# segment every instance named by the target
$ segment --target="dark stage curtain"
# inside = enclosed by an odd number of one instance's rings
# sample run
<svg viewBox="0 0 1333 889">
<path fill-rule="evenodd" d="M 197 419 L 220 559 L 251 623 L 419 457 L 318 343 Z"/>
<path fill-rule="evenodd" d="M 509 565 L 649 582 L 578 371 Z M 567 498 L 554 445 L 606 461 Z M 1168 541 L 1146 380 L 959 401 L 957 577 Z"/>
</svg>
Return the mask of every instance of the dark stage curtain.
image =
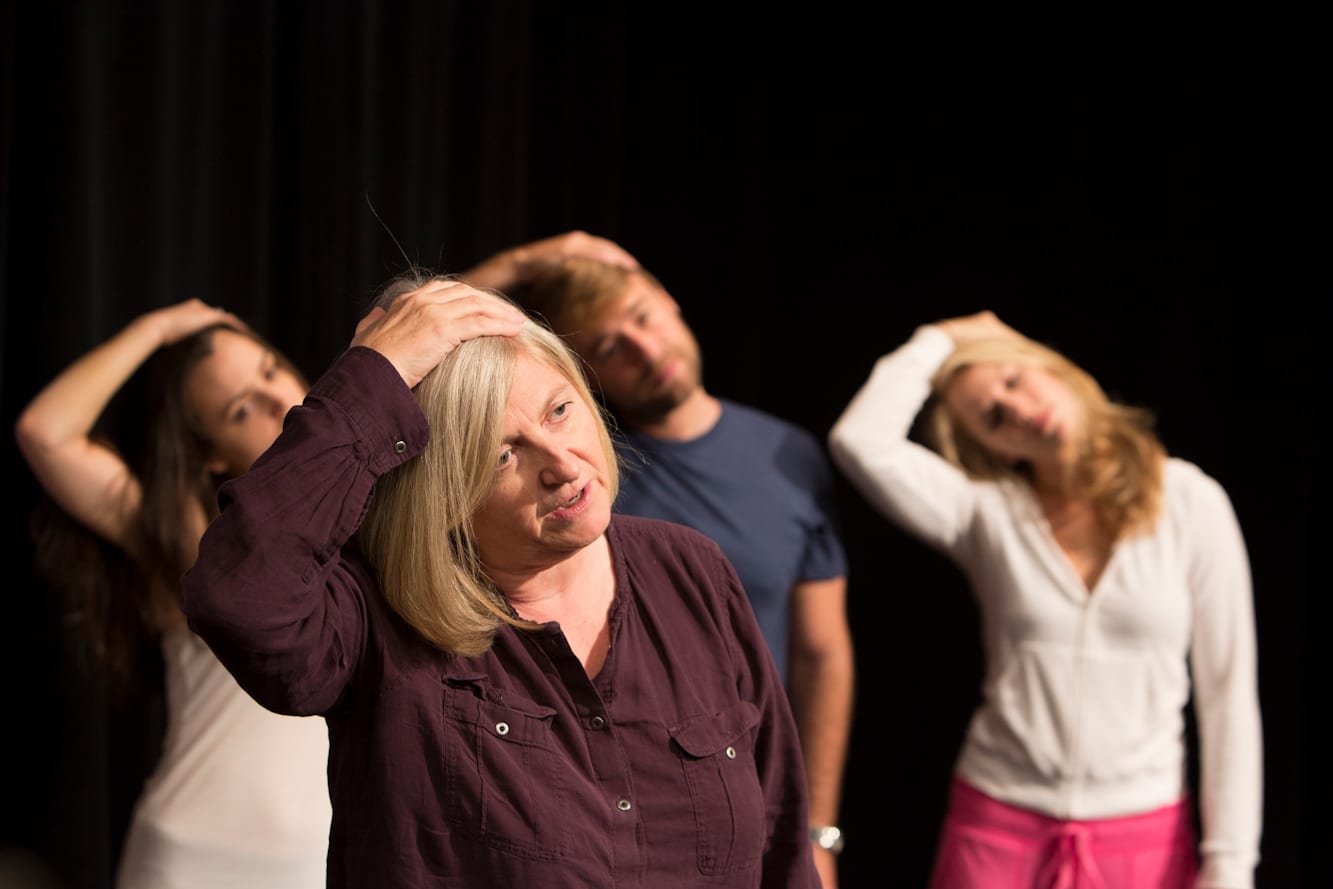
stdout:
<svg viewBox="0 0 1333 889">
<path fill-rule="evenodd" d="M 1313 885 L 1310 709 L 1321 694 L 1306 665 L 1316 622 L 1310 563 L 1312 432 L 1321 411 L 1313 349 L 1327 301 L 1326 257 L 1329 16 L 1319 6 L 1068 5 L 1038 12 L 1003 4 L 390 2 L 230 2 L 226 0 L 19 3 L 0 1 L 0 229 L 0 405 L 7 428 L 44 381 L 141 312 L 191 296 L 227 307 L 264 332 L 313 377 L 345 346 L 373 288 L 409 263 L 456 272 L 509 244 L 578 227 L 616 239 L 654 269 L 683 306 L 703 345 L 709 389 L 793 420 L 822 438 L 877 358 L 923 322 L 988 307 L 1021 330 L 1068 352 L 1119 397 L 1155 410 L 1166 446 L 1216 476 L 1230 492 L 1249 543 L 1256 585 L 1267 762 L 1263 888 Z M 924 884 L 954 757 L 981 677 L 976 616 L 959 574 L 890 526 L 840 481 L 861 686 L 844 805 L 843 889 Z M 77 664 L 50 593 L 31 575 L 28 521 L 38 490 L 7 434 L 6 537 L 11 555 L 2 657 L 5 754 L 0 794 L 6 867 L 33 863 L 64 889 L 108 887 L 129 807 L 154 757 L 161 725 L 160 695 L 118 700 Z M 107 419 L 132 434 L 137 421 L 127 403 Z"/>
</svg>

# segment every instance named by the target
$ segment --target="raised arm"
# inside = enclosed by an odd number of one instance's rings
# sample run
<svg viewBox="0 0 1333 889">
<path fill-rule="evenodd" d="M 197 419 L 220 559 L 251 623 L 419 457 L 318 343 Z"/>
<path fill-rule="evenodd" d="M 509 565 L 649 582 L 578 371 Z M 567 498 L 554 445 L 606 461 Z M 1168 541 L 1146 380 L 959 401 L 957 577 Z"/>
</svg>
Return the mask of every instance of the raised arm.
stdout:
<svg viewBox="0 0 1333 889">
<path fill-rule="evenodd" d="M 126 549 L 143 498 L 139 481 L 116 453 L 90 437 L 95 423 L 114 395 L 155 351 L 218 322 L 243 327 L 234 315 L 192 299 L 141 315 L 112 337 L 74 362 L 37 394 L 17 419 L 15 433 L 18 446 L 41 485 L 66 512 L 100 536 Z"/>
<path fill-rule="evenodd" d="M 527 319 L 519 309 L 495 296 L 454 281 L 433 280 L 382 308 L 376 307 L 360 322 L 350 348 L 314 383 L 304 403 L 290 410 L 278 439 L 245 473 L 220 488 L 220 513 L 203 536 L 198 558 L 182 579 L 182 605 L 192 630 L 205 640 L 246 691 L 263 705 L 278 712 L 306 715 L 325 712 L 337 704 L 358 671 L 367 636 L 366 593 L 372 583 L 360 562 L 342 560 L 338 553 L 360 526 L 380 477 L 420 453 L 430 436 L 427 421 L 410 390 L 462 341 L 480 336 L 516 334 Z"/>
<path fill-rule="evenodd" d="M 459 276 L 473 286 L 506 292 L 529 283 L 541 269 L 558 264 L 569 258 L 576 257 L 595 259 L 611 264 L 634 268 L 639 268 L 639 261 L 613 241 L 578 230 L 569 232 L 511 247 L 498 252 Z"/>
<path fill-rule="evenodd" d="M 952 553 L 970 526 L 976 503 L 976 483 L 932 450 L 908 438 L 915 420 L 930 395 L 930 378 L 953 351 L 955 344 L 946 321 L 920 326 L 906 343 L 877 360 L 869 377 L 831 429 L 828 442 L 833 461 L 863 497 L 883 515 L 933 547 Z"/>
</svg>

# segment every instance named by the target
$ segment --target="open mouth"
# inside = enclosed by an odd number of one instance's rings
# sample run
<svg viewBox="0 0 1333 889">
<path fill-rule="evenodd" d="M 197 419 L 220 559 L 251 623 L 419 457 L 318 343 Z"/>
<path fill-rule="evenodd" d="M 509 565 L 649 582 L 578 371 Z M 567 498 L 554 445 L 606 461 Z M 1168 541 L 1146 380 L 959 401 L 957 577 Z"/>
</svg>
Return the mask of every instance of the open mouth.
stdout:
<svg viewBox="0 0 1333 889">
<path fill-rule="evenodd" d="M 586 504 L 591 484 L 585 484 L 568 500 L 557 503 L 548 513 L 549 517 L 560 518 L 569 518 L 579 513 Z"/>
</svg>

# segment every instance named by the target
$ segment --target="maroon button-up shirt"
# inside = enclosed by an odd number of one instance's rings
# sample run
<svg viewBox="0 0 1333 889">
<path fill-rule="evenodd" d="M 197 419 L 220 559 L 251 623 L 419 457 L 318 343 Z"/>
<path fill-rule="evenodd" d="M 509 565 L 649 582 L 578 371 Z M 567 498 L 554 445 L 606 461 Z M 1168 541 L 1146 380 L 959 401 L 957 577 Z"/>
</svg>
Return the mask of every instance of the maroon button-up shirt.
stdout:
<svg viewBox="0 0 1333 889">
<path fill-rule="evenodd" d="M 556 623 L 534 632 L 503 628 L 490 651 L 474 659 L 448 655 L 428 643 L 386 606 L 372 572 L 349 544 L 380 475 L 419 453 L 429 434 L 425 418 L 392 366 L 374 351 L 353 347 L 337 361 L 287 419 L 284 433 L 250 472 L 222 488 L 223 511 L 202 540 L 199 560 L 183 579 L 183 604 L 191 625 L 260 704 L 283 714 L 323 714 L 331 734 L 329 776 L 333 810 L 328 872 L 330 887 L 516 887 L 589 887 L 817 889 L 808 837 L 805 777 L 796 731 L 782 685 L 735 572 L 712 540 L 677 524 L 616 515 L 607 532 L 616 579 L 608 658 L 596 679 L 589 679 Z"/>
</svg>

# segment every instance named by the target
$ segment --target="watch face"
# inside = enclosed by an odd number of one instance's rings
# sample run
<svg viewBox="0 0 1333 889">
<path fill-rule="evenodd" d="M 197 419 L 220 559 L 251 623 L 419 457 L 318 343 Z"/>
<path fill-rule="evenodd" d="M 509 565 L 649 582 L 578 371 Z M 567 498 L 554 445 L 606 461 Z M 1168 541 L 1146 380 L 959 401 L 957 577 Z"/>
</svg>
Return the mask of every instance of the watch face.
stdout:
<svg viewBox="0 0 1333 889">
<path fill-rule="evenodd" d="M 842 851 L 844 844 L 844 839 L 839 828 L 831 826 L 811 827 L 810 834 L 811 840 L 822 849 L 835 853 Z"/>
</svg>

